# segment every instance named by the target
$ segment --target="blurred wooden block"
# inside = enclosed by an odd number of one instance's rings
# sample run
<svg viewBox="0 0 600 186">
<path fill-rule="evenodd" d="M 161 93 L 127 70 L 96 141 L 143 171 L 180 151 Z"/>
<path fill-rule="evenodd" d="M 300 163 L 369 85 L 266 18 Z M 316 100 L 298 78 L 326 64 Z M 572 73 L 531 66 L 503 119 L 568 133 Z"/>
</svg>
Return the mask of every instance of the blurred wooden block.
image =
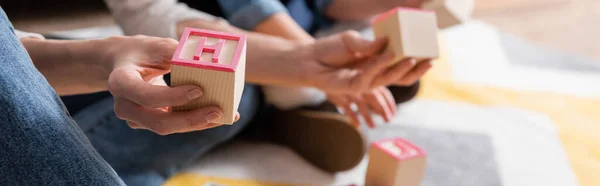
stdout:
<svg viewBox="0 0 600 186">
<path fill-rule="evenodd" d="M 438 29 L 435 12 L 431 11 L 426 11 L 417 9 L 403 8 L 396 8 L 380 15 L 373 21 L 372 25 L 375 38 L 384 37 L 388 37 L 388 45 L 385 52 L 393 52 L 395 57 L 391 63 L 396 63 L 405 58 L 410 57 L 414 58 L 418 61 L 436 58 L 439 56 L 439 52 L 437 35 Z"/>
<path fill-rule="evenodd" d="M 246 36 L 191 28 L 186 28 L 182 36 L 177 49 L 172 59 L 171 74 L 171 86 L 190 85 L 195 85 L 200 86 L 203 90 L 203 97 L 182 106 L 173 107 L 174 111 L 188 110 L 206 106 L 219 106 L 224 113 L 220 120 L 214 123 L 231 124 L 234 122 L 235 115 L 237 111 L 244 87 L 245 65 Z"/>
<path fill-rule="evenodd" d="M 419 186 L 423 178 L 426 166 L 426 156 L 425 152 L 416 146 L 400 138 L 396 138 L 374 142 L 369 151 L 369 162 L 365 181 L 365 185 L 372 186 Z"/>
<path fill-rule="evenodd" d="M 461 24 L 469 19 L 472 15 L 475 4 L 474 0 L 430 0 L 424 4 L 422 8 L 428 10 L 436 11 L 438 27 L 442 29 L 450 27 Z"/>
</svg>

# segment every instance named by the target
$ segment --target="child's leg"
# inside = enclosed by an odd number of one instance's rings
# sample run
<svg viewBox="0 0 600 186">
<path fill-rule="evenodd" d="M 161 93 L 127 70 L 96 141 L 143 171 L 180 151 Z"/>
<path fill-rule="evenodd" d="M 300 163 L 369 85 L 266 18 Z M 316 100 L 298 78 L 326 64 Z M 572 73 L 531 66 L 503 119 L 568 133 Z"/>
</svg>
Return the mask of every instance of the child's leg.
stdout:
<svg viewBox="0 0 600 186">
<path fill-rule="evenodd" d="M 89 141 L 70 117 L 59 98 L 40 72 L 35 68 L 24 48 L 14 34 L 13 29 L 2 9 L 0 8 L 0 72 L 0 107 L 3 111 L 0 115 L 0 185 L 125 185 L 111 168 L 94 149 Z"/>
</svg>

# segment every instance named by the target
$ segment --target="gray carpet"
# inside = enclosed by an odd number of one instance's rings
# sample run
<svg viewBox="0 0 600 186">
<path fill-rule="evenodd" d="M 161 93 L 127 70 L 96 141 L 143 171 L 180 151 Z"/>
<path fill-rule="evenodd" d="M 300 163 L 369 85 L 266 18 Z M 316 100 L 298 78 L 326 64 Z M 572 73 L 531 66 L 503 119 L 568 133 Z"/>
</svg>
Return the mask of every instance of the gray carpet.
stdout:
<svg viewBox="0 0 600 186">
<path fill-rule="evenodd" d="M 489 136 L 478 134 L 471 134 L 467 133 L 437 130 L 394 125 L 383 125 L 370 133 L 370 137 L 372 141 L 398 137 L 401 137 L 410 141 L 427 152 L 427 165 L 425 177 L 422 186 L 501 186 L 501 180 L 497 171 L 494 149 Z"/>
</svg>

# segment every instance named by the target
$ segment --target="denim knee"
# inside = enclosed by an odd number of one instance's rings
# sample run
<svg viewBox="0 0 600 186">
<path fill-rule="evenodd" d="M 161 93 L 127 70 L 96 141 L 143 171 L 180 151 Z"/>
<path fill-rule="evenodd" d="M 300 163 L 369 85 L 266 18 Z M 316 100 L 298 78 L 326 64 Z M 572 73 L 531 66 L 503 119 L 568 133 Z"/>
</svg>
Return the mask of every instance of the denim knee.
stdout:
<svg viewBox="0 0 600 186">
<path fill-rule="evenodd" d="M 0 8 L 0 65 L 2 69 L 0 73 L 0 107 L 2 111 L 0 118 L 0 185 L 123 185 L 111 167 L 100 157 L 68 114 L 59 98 L 44 77 L 34 66 L 27 53 L 15 35 L 1 7 Z"/>
</svg>

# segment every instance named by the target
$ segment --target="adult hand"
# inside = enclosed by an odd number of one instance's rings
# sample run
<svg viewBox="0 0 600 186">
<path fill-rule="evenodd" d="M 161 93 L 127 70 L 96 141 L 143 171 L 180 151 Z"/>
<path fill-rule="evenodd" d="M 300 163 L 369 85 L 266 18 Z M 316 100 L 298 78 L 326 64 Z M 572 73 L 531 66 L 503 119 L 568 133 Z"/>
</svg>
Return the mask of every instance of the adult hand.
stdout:
<svg viewBox="0 0 600 186">
<path fill-rule="evenodd" d="M 210 106 L 192 110 L 179 112 L 171 112 L 171 107 L 185 104 L 202 96 L 202 90 L 198 86 L 188 85 L 173 87 L 168 87 L 161 76 L 170 72 L 170 60 L 177 46 L 177 40 L 143 36 L 134 37 L 113 37 L 105 40 L 106 51 L 105 58 L 109 62 L 106 66 L 108 72 L 110 72 L 108 84 L 110 93 L 115 97 L 115 114 L 121 119 L 126 120 L 130 127 L 138 129 L 147 129 L 161 135 L 202 130 L 219 126 L 211 122 L 220 118 L 223 114 L 218 106 Z"/>
<path fill-rule="evenodd" d="M 421 8 L 422 5 L 427 2 L 432 0 L 377 0 L 377 2 L 376 3 L 380 5 L 387 9 L 391 9 L 395 7 L 401 6 L 402 7 Z"/>
<path fill-rule="evenodd" d="M 350 120 L 350 123 L 357 128 L 360 124 L 359 116 L 362 116 L 368 127 L 375 128 L 375 123 L 372 117 L 371 112 L 382 117 L 388 123 L 396 113 L 396 103 L 390 91 L 385 87 L 378 87 L 366 93 L 360 94 L 328 94 L 329 101 L 339 107 L 342 111 Z M 352 108 L 352 104 L 355 104 L 357 108 L 357 113 Z"/>
<path fill-rule="evenodd" d="M 379 38 L 374 41 L 371 41 L 364 38 L 356 31 L 346 31 L 346 32 L 320 39 L 313 45 L 315 58 L 319 63 L 308 63 L 310 71 L 309 77 L 311 77 L 314 86 L 330 93 L 361 93 L 369 91 L 377 87 L 391 85 L 409 85 L 417 81 L 432 65 L 426 61 L 417 64 L 415 59 L 407 58 L 390 66 L 394 54 L 388 53 L 382 53 L 387 43 L 386 38 Z"/>
</svg>

